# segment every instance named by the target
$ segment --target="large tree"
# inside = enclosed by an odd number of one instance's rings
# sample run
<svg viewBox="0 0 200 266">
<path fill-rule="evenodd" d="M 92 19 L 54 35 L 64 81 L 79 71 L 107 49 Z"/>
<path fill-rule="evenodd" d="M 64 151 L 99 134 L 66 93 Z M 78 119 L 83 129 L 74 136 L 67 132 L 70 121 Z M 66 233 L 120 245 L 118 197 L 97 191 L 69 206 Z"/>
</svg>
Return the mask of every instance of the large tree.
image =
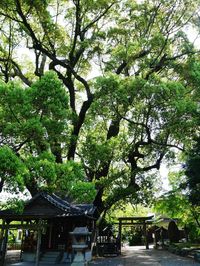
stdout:
<svg viewBox="0 0 200 266">
<path fill-rule="evenodd" d="M 188 153 L 185 167 L 186 181 L 182 183 L 182 187 L 186 189 L 188 196 L 189 201 L 190 201 L 193 206 L 200 206 L 200 159 L 200 137 L 197 137 L 195 141 L 195 143 L 192 149 Z"/>
<path fill-rule="evenodd" d="M 7 169 L 2 167 L 1 176 L 1 188 L 12 180 L 13 187 L 24 183 L 33 196 L 40 189 L 45 187 L 64 192 L 68 189 L 72 192 L 75 184 L 80 183 L 75 195 L 81 195 L 81 188 L 91 191 L 94 183 L 96 190 L 95 203 L 101 212 L 105 211 L 118 201 L 127 197 L 137 198 L 142 200 L 146 197 L 141 192 L 150 193 L 152 184 L 151 174 L 153 170 L 159 169 L 163 158 L 170 158 L 175 149 L 183 149 L 196 129 L 197 104 L 198 100 L 196 92 L 199 88 L 200 68 L 198 61 L 198 52 L 189 41 L 185 32 L 186 26 L 198 24 L 196 17 L 200 1 L 175 0 L 159 1 L 114 0 L 110 1 L 100 0 L 33 0 L 2 0 L 0 4 L 1 29 L 0 58 L 1 78 L 5 83 L 1 83 L 1 147 L 7 151 L 7 158 L 11 158 L 20 167 L 13 166 Z M 81 170 L 80 162 L 85 172 Z M 2 155 L 3 161 L 7 159 Z"/>
</svg>

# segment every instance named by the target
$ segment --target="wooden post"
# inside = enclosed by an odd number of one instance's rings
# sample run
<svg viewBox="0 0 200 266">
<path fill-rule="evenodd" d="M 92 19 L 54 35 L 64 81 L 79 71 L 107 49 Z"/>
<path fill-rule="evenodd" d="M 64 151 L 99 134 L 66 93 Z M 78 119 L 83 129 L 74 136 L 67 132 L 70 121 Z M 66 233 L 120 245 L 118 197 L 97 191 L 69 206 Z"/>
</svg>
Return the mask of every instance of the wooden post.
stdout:
<svg viewBox="0 0 200 266">
<path fill-rule="evenodd" d="M 119 254 L 121 254 L 121 238 L 122 226 L 122 222 L 123 221 L 119 220 L 119 229 L 118 233 L 119 241 L 118 239 L 119 243 Z"/>
<path fill-rule="evenodd" d="M 95 234 L 94 238 L 96 242 L 96 255 L 99 256 L 99 241 L 98 243 L 99 239 L 99 226 L 96 222 L 95 225 L 95 232 L 94 230 Z"/>
<path fill-rule="evenodd" d="M 38 232 L 37 237 L 37 246 L 36 255 L 36 259 L 35 266 L 38 266 L 39 264 L 40 253 L 41 239 L 42 230 L 41 225 L 42 220 L 40 219 L 38 223 L 38 229 L 37 234 Z"/>
<path fill-rule="evenodd" d="M 50 249 L 52 246 L 52 232 L 53 224 L 51 221 L 49 229 L 49 237 L 48 248 Z"/>
<path fill-rule="evenodd" d="M 161 227 L 160 231 L 161 243 L 163 249 L 164 247 L 164 229 L 165 228 Z"/>
<path fill-rule="evenodd" d="M 7 248 L 8 234 L 8 230 L 7 227 L 4 231 L 3 229 L 3 236 L 1 248 L 1 254 L 0 265 L 3 266 L 5 263 L 5 259 Z M 5 225 L 5 220 L 3 220 L 3 225 Z"/>
<path fill-rule="evenodd" d="M 146 249 L 149 249 L 148 237 L 146 225 L 146 223 L 144 220 L 144 236 Z"/>
<path fill-rule="evenodd" d="M 25 235 L 25 231 L 26 230 L 22 229 L 21 243 L 20 259 L 21 260 L 22 260 L 22 256 L 24 247 L 24 241 Z M 21 225 L 23 229 L 23 220 L 21 220 Z"/>
<path fill-rule="evenodd" d="M 0 240 L 0 255 L 2 253 L 3 247 L 3 242 L 5 229 L 4 228 L 5 224 L 5 220 L 3 220 L 2 223 L 1 233 Z"/>
<path fill-rule="evenodd" d="M 97 251 L 97 247 L 98 243 L 97 242 L 96 227 L 96 223 L 93 219 L 92 224 L 92 228 L 91 232 L 92 230 L 91 243 L 91 252 L 92 256 L 96 255 L 95 256 L 98 254 Z"/>
</svg>

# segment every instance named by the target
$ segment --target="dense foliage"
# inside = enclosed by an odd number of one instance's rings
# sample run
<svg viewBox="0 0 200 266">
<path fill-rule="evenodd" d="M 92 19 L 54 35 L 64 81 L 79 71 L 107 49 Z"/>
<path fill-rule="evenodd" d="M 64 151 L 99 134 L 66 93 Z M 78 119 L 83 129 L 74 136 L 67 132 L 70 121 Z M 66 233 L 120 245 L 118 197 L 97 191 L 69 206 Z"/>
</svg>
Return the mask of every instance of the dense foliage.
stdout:
<svg viewBox="0 0 200 266">
<path fill-rule="evenodd" d="M 71 195 L 76 200 L 81 196 L 80 200 L 90 201 L 94 198 L 94 203 L 98 206 L 100 213 L 107 210 L 114 204 L 124 198 L 144 203 L 152 198 L 155 179 L 155 170 L 159 170 L 162 160 L 172 158 L 175 149 L 183 150 L 190 142 L 191 137 L 197 130 L 198 107 L 200 76 L 200 66 L 197 49 L 190 43 L 184 30 L 188 26 L 198 26 L 197 13 L 200 1 L 174 0 L 165 1 L 101 0 L 47 0 L 26 1 L 18 0 L 2 0 L 0 4 L 0 18 L 1 22 L 0 35 L 0 64 L 2 81 L 0 85 L 0 133 L 1 139 L 0 189 L 7 186 L 10 190 L 25 187 L 34 195 L 40 188 Z"/>
<path fill-rule="evenodd" d="M 188 155 L 185 170 L 186 177 L 185 185 L 183 182 L 182 187 L 188 190 L 188 198 L 192 205 L 196 206 L 200 206 L 200 137 L 196 139 L 194 147 L 190 151 Z"/>
<path fill-rule="evenodd" d="M 193 147 L 183 157 L 185 161 L 182 165 L 182 169 L 176 172 L 170 174 L 170 182 L 172 190 L 167 193 L 161 197 L 157 199 L 155 206 L 157 211 L 163 214 L 173 218 L 179 218 L 180 223 L 188 228 L 190 239 L 195 240 L 200 240 L 200 217 L 199 213 L 200 207 L 199 195 L 200 191 L 199 186 L 200 182 L 199 181 L 199 167 L 200 163 L 199 150 L 199 137 L 197 137 L 193 143 Z"/>
</svg>

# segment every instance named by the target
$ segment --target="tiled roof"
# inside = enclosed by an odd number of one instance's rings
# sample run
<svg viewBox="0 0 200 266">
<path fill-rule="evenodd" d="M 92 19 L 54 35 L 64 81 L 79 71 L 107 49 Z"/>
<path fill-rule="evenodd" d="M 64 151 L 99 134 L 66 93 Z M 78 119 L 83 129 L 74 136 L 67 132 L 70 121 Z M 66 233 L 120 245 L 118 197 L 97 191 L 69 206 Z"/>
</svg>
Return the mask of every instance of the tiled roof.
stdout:
<svg viewBox="0 0 200 266">
<path fill-rule="evenodd" d="M 84 210 L 84 213 L 89 215 L 93 215 L 96 210 L 96 207 L 92 204 L 76 204 L 75 206 L 82 210 L 83 212 Z"/>
<path fill-rule="evenodd" d="M 95 211 L 95 207 L 91 204 L 79 204 L 75 205 L 70 203 L 67 201 L 62 199 L 56 195 L 54 194 L 49 194 L 46 192 L 41 192 L 37 194 L 36 194 L 33 198 L 26 202 L 23 213 L 18 214 L 14 212 L 11 210 L 6 210 L 0 211 L 0 218 L 2 217 L 12 219 L 13 217 L 17 218 L 24 217 L 42 218 L 76 216 L 86 216 L 92 218 Z"/>
</svg>

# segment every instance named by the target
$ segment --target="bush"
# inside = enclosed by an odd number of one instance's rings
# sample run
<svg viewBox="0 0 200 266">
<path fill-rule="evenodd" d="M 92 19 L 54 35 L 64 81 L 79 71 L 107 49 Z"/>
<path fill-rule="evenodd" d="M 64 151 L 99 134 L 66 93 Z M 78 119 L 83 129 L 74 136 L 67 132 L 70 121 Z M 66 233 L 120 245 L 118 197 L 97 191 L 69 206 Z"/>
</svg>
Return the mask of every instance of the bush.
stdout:
<svg viewBox="0 0 200 266">
<path fill-rule="evenodd" d="M 137 245 L 138 245 L 142 244 L 143 240 L 142 242 L 142 231 L 140 230 L 136 230 L 132 232 L 131 233 L 131 234 L 128 239 L 129 243 L 130 246 Z"/>
</svg>

